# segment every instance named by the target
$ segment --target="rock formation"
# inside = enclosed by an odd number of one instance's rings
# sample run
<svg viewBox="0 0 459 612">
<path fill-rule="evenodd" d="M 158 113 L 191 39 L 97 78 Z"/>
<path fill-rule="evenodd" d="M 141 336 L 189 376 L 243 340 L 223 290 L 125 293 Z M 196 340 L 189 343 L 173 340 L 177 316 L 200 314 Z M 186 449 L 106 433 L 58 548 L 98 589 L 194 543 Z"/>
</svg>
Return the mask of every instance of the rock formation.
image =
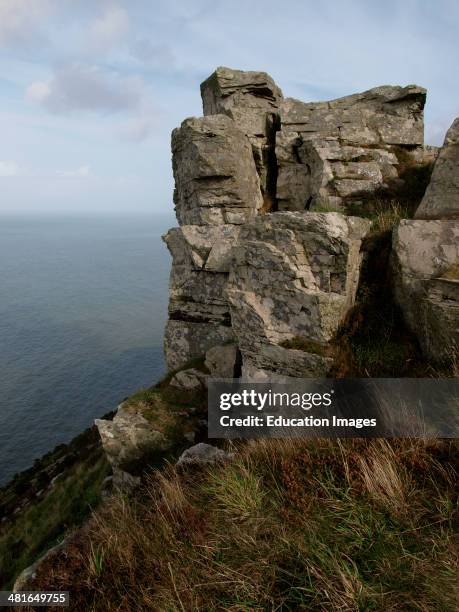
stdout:
<svg viewBox="0 0 459 612">
<path fill-rule="evenodd" d="M 267 73 L 261 72 L 247 72 L 220 67 L 201 85 L 201 92 L 204 116 L 220 114 L 226 115 L 232 119 L 240 130 L 246 134 L 252 147 L 253 154 L 260 180 L 265 208 L 271 208 L 276 199 L 276 189 L 277 171 L 275 155 L 275 135 L 278 128 L 279 117 L 278 112 L 280 102 L 283 98 L 281 90 Z"/>
<path fill-rule="evenodd" d="M 393 245 L 395 276 L 395 295 L 402 309 L 407 322 L 416 334 L 425 354 L 435 362 L 453 359 L 459 347 L 459 221 L 451 220 L 403 220 L 394 232 Z"/>
<path fill-rule="evenodd" d="M 446 134 L 443 146 L 436 161 L 430 182 L 423 199 L 415 215 L 415 219 L 459 219 L 459 118 L 456 118 Z"/>
<path fill-rule="evenodd" d="M 345 202 L 362 202 L 370 194 L 400 185 L 399 156 L 404 153 L 412 157 L 413 163 L 423 163 L 425 159 L 423 144 L 423 110 L 426 94 L 425 90 L 416 86 L 400 87 L 383 86 L 361 93 L 326 102 L 314 103 L 305 103 L 289 98 L 283 100 L 280 106 L 280 131 L 276 138 L 276 153 L 279 167 L 277 189 L 278 206 L 280 210 L 313 210 L 319 208 L 341 208 Z"/>
<path fill-rule="evenodd" d="M 314 213 L 280 212 L 260 216 L 242 228 L 238 243 L 234 250 L 234 263 L 231 269 L 227 289 L 233 327 L 242 355 L 245 373 L 266 370 L 292 376 L 325 376 L 330 360 L 325 355 L 325 346 L 331 339 L 354 301 L 358 280 L 361 260 L 360 245 L 370 226 L 369 221 L 336 213 Z M 282 345 L 296 338 L 306 339 L 315 343 L 314 352 L 295 350 Z"/>
<path fill-rule="evenodd" d="M 179 226 L 168 231 L 163 238 L 172 256 L 169 296 L 169 318 L 165 333 L 165 353 L 170 375 L 149 394 L 149 399 L 121 405 L 113 421 L 97 421 L 105 450 L 113 467 L 115 486 L 133 485 L 138 479 L 136 464 L 145 464 L 150 456 L 194 442 L 203 422 L 202 404 L 209 377 L 278 381 L 291 377 L 326 377 L 332 365 L 332 346 L 339 328 L 354 304 L 363 260 L 362 243 L 370 229 L 370 220 L 349 214 L 349 205 L 363 213 L 385 190 L 391 193 L 404 186 L 406 168 L 419 168 L 435 162 L 431 183 L 413 220 L 403 219 L 393 230 L 391 267 L 389 261 L 390 240 L 387 232 L 365 242 L 387 247 L 379 271 L 392 308 L 392 290 L 409 328 L 417 336 L 424 355 L 437 363 L 452 358 L 459 345 L 459 317 L 458 118 L 449 130 L 442 150 L 423 146 L 423 113 L 426 91 L 418 86 L 399 87 L 385 86 L 329 102 L 305 103 L 284 97 L 268 74 L 219 68 L 201 85 L 204 117 L 186 119 L 171 137 L 175 183 L 174 203 Z M 219 459 L 222 451 L 200 444 L 183 455 L 180 464 Z M 187 406 L 191 412 L 177 410 L 176 398 L 181 396 Z M 393 285 L 385 278 L 391 269 Z M 178 439 L 171 436 L 171 431 L 179 431 Z"/>
<path fill-rule="evenodd" d="M 459 354 L 459 118 L 456 118 L 446 135 L 445 140 L 434 166 L 430 183 L 413 220 L 403 220 L 393 234 L 393 246 L 395 281 L 395 295 L 404 313 L 407 322 L 417 336 L 425 354 L 435 362 L 454 361 Z"/>
<path fill-rule="evenodd" d="M 245 373 L 257 369 L 291 375 L 323 375 L 330 363 L 326 347 L 353 302 L 361 265 L 360 243 L 370 227 L 367 221 L 347 216 L 345 206 L 349 202 L 364 204 L 367 199 L 403 183 L 402 170 L 408 158 L 415 167 L 433 159 L 435 150 L 423 147 L 423 113 L 426 91 L 416 86 L 400 87 L 385 86 L 329 102 L 305 103 L 284 96 L 268 74 L 219 68 L 200 86 L 205 117 L 187 119 L 171 135 L 175 184 L 174 200 L 179 227 L 169 231 L 164 238 L 173 258 L 170 286 L 169 318 L 165 336 L 165 352 L 169 369 L 181 368 L 191 359 L 203 356 L 210 348 L 235 343 L 241 351 Z M 304 350 L 286 346 L 299 336 Z M 304 349 L 307 341 L 321 344 L 310 351 Z M 339 208 L 339 213 L 310 212 Z"/>
</svg>

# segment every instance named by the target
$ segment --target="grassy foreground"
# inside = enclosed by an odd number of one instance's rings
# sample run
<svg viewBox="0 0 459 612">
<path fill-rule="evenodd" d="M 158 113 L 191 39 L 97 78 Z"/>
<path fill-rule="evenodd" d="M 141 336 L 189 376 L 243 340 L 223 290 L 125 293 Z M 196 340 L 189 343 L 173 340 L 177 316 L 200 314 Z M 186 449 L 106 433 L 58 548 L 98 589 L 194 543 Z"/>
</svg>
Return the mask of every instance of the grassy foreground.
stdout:
<svg viewBox="0 0 459 612">
<path fill-rule="evenodd" d="M 390 440 L 253 441 L 235 448 L 237 460 L 230 464 L 181 472 L 170 466 L 166 471 L 153 473 L 133 499 L 115 496 L 95 514 L 85 529 L 76 535 L 64 553 L 60 552 L 41 567 L 32 588 L 70 590 L 75 610 L 129 611 L 134 610 L 184 611 L 193 610 L 402 610 L 441 611 L 458 610 L 458 553 L 453 522 L 457 517 L 458 448 L 455 441 Z"/>
</svg>

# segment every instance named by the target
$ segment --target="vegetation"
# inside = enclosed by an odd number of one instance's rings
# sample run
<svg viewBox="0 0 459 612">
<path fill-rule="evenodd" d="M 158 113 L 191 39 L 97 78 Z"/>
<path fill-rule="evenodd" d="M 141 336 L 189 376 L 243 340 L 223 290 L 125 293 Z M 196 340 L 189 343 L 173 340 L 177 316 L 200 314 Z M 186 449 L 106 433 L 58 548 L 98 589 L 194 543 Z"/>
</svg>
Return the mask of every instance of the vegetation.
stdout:
<svg viewBox="0 0 459 612">
<path fill-rule="evenodd" d="M 10 589 L 17 575 L 61 539 L 70 528 L 78 526 L 88 517 L 92 509 L 98 505 L 103 482 L 110 470 L 104 453 L 100 447 L 82 460 L 76 463 L 66 470 L 63 476 L 9 519 L 0 530 L 0 589 Z"/>
<path fill-rule="evenodd" d="M 279 441 L 269 440 L 253 441 L 237 448 L 237 458 L 231 465 L 181 472 L 170 466 L 166 472 L 152 474 L 144 488 L 131 501 L 119 495 L 99 510 L 89 524 L 67 547 L 42 565 L 31 588 L 44 590 L 57 588 L 70 590 L 74 609 L 114 611 L 149 610 L 167 611 L 210 610 L 439 610 L 457 610 L 457 550 L 454 545 L 454 521 L 457 516 L 457 445 L 454 441 L 314 440 Z"/>
</svg>

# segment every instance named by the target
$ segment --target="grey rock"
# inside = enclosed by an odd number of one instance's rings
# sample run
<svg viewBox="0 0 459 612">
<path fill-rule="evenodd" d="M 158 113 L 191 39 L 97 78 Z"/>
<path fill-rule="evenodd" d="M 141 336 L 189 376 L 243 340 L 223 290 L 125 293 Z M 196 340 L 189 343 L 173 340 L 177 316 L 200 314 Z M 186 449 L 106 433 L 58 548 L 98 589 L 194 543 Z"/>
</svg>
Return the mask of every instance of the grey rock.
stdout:
<svg viewBox="0 0 459 612">
<path fill-rule="evenodd" d="M 178 372 L 174 375 L 170 382 L 170 386 L 189 391 L 193 391 L 201 389 L 205 384 L 207 376 L 202 372 L 194 368 L 189 368 Z"/>
<path fill-rule="evenodd" d="M 218 463 L 226 463 L 234 459 L 234 453 L 228 452 L 208 444 L 204 443 L 199 443 L 185 450 L 177 461 L 176 465 L 179 467 L 184 467 L 190 465 L 208 465 Z"/>
<path fill-rule="evenodd" d="M 223 67 L 219 67 L 208 79 L 201 84 L 201 92 L 204 115 L 224 114 L 232 118 L 240 130 L 246 134 L 252 146 L 252 150 L 263 196 L 265 209 L 272 207 L 276 197 L 275 190 L 275 179 L 277 172 L 274 154 L 275 142 L 275 133 L 278 128 L 278 108 L 283 97 L 280 89 L 266 72 L 241 71 Z"/>
<path fill-rule="evenodd" d="M 237 346 L 233 344 L 226 345 L 218 346 L 213 347 L 206 352 L 205 359 L 205 365 L 209 371 L 212 378 L 233 378 L 235 375 L 235 369 L 237 364 L 238 350 Z"/>
<path fill-rule="evenodd" d="M 181 367 L 191 359 L 204 355 L 205 351 L 215 344 L 220 344 L 233 338 L 230 326 L 230 315 L 226 292 L 231 253 L 240 231 L 240 226 L 225 224 L 217 226 L 205 226 L 187 225 L 169 230 L 164 239 L 173 257 L 169 289 L 169 321 L 166 328 L 165 341 L 166 360 L 171 370 Z"/>
<path fill-rule="evenodd" d="M 207 350 L 213 346 L 230 342 L 234 340 L 234 335 L 231 326 L 213 322 L 181 320 L 169 319 L 166 325 L 164 345 L 167 364 L 169 369 L 174 370 L 184 366 L 189 361 L 194 358 L 203 356 Z"/>
<path fill-rule="evenodd" d="M 407 323 L 417 336 L 424 354 L 435 362 L 453 359 L 458 354 L 459 338 L 459 221 L 451 220 L 402 220 L 394 231 L 393 240 L 393 262 L 395 282 L 395 296 L 402 310 Z"/>
<path fill-rule="evenodd" d="M 238 245 L 234 249 L 234 263 L 230 272 L 227 290 L 234 333 L 243 357 L 244 368 L 250 362 L 254 368 L 273 371 L 286 376 L 314 376 L 323 374 L 331 362 L 327 356 L 283 347 L 283 343 L 298 337 L 322 344 L 329 342 L 355 299 L 362 257 L 359 245 L 371 226 L 369 221 L 336 213 L 316 213 L 281 212 L 260 216 L 242 228 Z"/>
<path fill-rule="evenodd" d="M 239 235 L 240 227 L 228 224 L 214 226 L 198 225 L 183 225 L 179 228 L 173 228 L 166 233 L 163 238 L 172 256 L 175 266 L 185 266 L 189 269 L 198 270 L 205 270 L 211 272 L 228 272 L 231 255 L 231 250 Z"/>
<path fill-rule="evenodd" d="M 227 223 L 240 224 L 253 217 L 261 207 L 263 203 L 259 180 L 249 140 L 230 118 L 224 115 L 214 115 L 206 117 L 186 119 L 172 134 L 172 156 L 175 185 L 174 200 L 177 218 L 181 225 L 219 225 Z"/>
<path fill-rule="evenodd" d="M 272 115 L 277 113 L 279 104 L 283 97 L 280 89 L 269 75 L 264 72 L 234 70 L 226 67 L 219 67 L 212 75 L 201 84 L 201 93 L 204 115 L 226 114 L 233 119 L 240 129 L 250 136 L 267 136 L 270 131 L 273 119 Z"/>
<path fill-rule="evenodd" d="M 427 188 L 422 201 L 415 215 L 415 219 L 459 219 L 459 117 L 456 118 L 446 134 L 443 146 L 440 151 L 435 163 L 430 182 Z"/>
<path fill-rule="evenodd" d="M 157 453 L 169 450 L 173 443 L 162 433 L 154 429 L 153 425 L 139 412 L 132 409 L 128 409 L 121 403 L 112 421 L 101 419 L 96 419 L 95 424 L 98 428 L 104 450 L 113 469 L 114 481 L 118 485 L 123 485 L 123 481 L 132 479 L 139 466 L 143 465 L 149 457 Z"/>
<path fill-rule="evenodd" d="M 399 178 L 400 165 L 396 153 L 403 148 L 404 153 L 408 149 L 414 164 L 433 155 L 432 150 L 423 151 L 423 110 L 426 92 L 417 86 L 399 87 L 383 86 L 358 94 L 326 102 L 306 103 L 290 98 L 280 101 L 281 132 L 276 136 L 276 152 L 278 164 L 277 196 L 280 210 L 319 210 L 324 207 L 339 209 L 345 201 L 365 199 L 373 195 L 376 190 L 394 186 Z"/>
</svg>

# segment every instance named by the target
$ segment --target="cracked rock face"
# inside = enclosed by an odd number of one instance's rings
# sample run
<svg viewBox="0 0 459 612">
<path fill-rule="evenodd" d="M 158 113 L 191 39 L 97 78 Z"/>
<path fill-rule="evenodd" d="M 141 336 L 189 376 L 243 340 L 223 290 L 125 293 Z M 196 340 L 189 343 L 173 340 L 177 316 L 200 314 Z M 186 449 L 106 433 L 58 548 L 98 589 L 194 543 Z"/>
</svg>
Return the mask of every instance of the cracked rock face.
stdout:
<svg viewBox="0 0 459 612">
<path fill-rule="evenodd" d="M 425 355 L 436 361 L 451 360 L 457 353 L 459 344 L 459 221 L 450 220 L 427 221 L 423 220 L 402 220 L 393 235 L 393 263 L 395 275 L 395 296 L 404 314 L 406 321 L 418 338 Z"/>
<path fill-rule="evenodd" d="M 269 116 L 277 113 L 279 104 L 283 97 L 280 89 L 266 72 L 242 71 L 223 67 L 219 67 L 210 77 L 201 84 L 201 93 L 204 115 L 224 114 L 232 118 L 242 131 L 250 136 L 268 136 L 273 119 Z"/>
<path fill-rule="evenodd" d="M 456 118 L 446 134 L 443 146 L 435 163 L 430 183 L 426 191 L 422 201 L 415 215 L 415 219 L 459 219 L 459 118 Z"/>
<path fill-rule="evenodd" d="M 172 156 L 175 185 L 174 200 L 177 218 L 180 225 L 218 225 L 227 223 L 240 224 L 254 217 L 263 204 L 260 185 L 250 144 L 245 134 L 238 129 L 234 121 L 225 115 L 214 115 L 206 117 L 186 119 L 172 134 Z"/>
<path fill-rule="evenodd" d="M 329 342 L 355 298 L 361 262 L 360 244 L 370 227 L 369 221 L 336 213 L 300 213 L 284 212 L 260 216 L 242 228 L 238 244 L 234 250 L 234 260 L 230 273 L 227 289 L 233 329 L 243 357 L 244 369 L 250 363 L 257 368 L 280 372 L 289 376 L 320 375 L 326 371 L 329 361 L 325 355 L 283 347 L 284 342 L 297 338 L 323 344 Z"/>
<path fill-rule="evenodd" d="M 276 139 L 276 153 L 279 167 L 277 195 L 279 210 L 312 210 L 322 206 L 338 208 L 346 201 L 363 201 L 377 190 L 396 185 L 399 180 L 397 153 L 401 150 L 412 156 L 413 165 L 425 162 L 425 157 L 417 152 L 423 149 L 423 110 L 426 93 L 424 89 L 416 86 L 400 87 L 383 86 L 361 93 L 326 102 L 306 103 L 290 98 L 283 100 L 280 105 L 281 130 Z"/>
<path fill-rule="evenodd" d="M 274 150 L 275 146 L 275 134 L 278 128 L 279 119 L 278 112 L 280 103 L 283 98 L 281 90 L 266 72 L 241 71 L 223 67 L 219 67 L 208 79 L 201 84 L 201 93 L 204 115 L 224 114 L 233 119 L 239 129 L 246 134 L 251 145 L 254 159 L 259 177 L 265 208 L 270 209 L 274 204 L 276 197 L 276 185 L 277 169 Z"/>
<path fill-rule="evenodd" d="M 202 356 L 206 350 L 217 344 L 223 344 L 233 338 L 230 323 L 230 315 L 226 292 L 231 250 L 239 235 L 240 227 L 233 225 L 210 226 L 185 225 L 180 228 L 172 228 L 163 238 L 173 258 L 169 288 L 169 320 L 166 327 L 165 340 L 165 351 L 167 364 L 170 369 L 181 367 L 191 359 Z"/>
</svg>

